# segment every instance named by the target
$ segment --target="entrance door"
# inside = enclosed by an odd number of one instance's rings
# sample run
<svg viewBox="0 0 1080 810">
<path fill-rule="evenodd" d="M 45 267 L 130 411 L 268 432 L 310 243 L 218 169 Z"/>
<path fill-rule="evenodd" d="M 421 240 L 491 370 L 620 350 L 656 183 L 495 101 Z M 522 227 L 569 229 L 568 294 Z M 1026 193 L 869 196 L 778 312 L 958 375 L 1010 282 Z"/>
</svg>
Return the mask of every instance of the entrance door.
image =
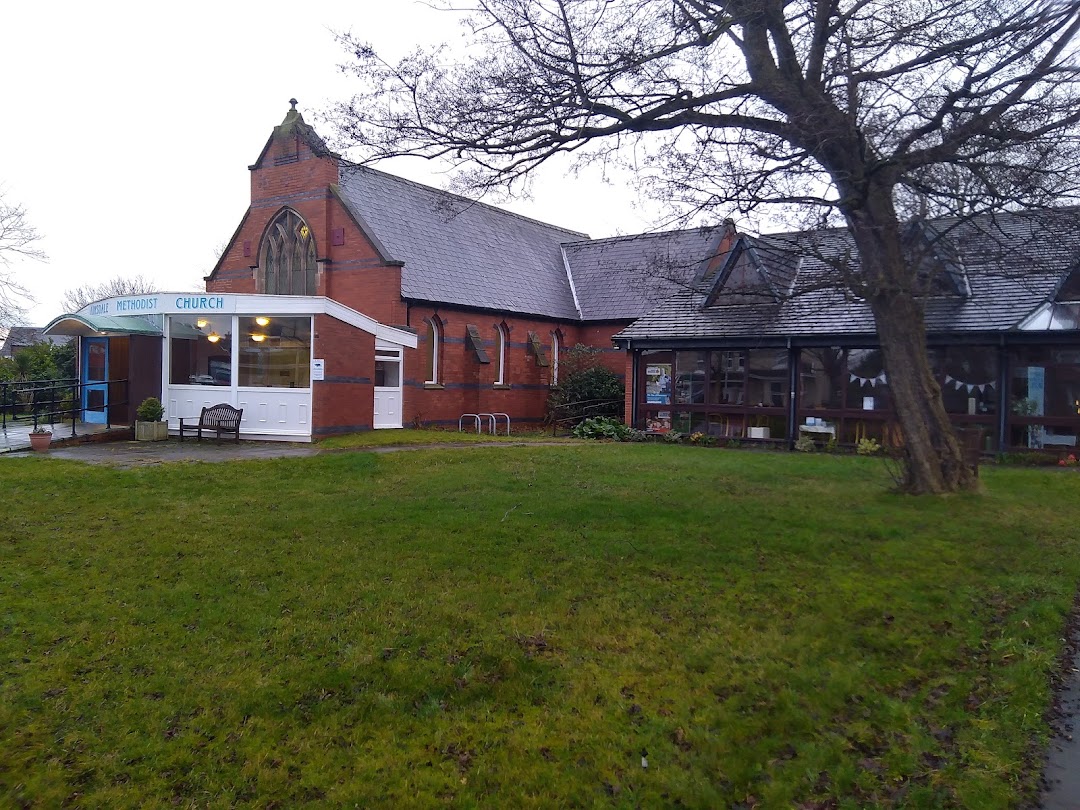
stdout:
<svg viewBox="0 0 1080 810">
<path fill-rule="evenodd" d="M 376 348 L 373 429 L 402 428 L 402 419 L 401 350 Z"/>
<path fill-rule="evenodd" d="M 82 399 L 83 421 L 96 424 L 105 424 L 107 419 L 108 393 L 108 338 L 83 338 L 82 375 Z"/>
</svg>

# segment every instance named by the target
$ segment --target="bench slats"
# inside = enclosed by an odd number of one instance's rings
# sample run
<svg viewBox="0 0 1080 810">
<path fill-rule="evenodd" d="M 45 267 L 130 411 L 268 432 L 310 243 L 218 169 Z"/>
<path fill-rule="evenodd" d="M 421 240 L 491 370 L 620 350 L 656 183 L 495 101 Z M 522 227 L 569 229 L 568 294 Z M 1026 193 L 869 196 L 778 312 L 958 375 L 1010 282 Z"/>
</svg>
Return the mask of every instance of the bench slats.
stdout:
<svg viewBox="0 0 1080 810">
<path fill-rule="evenodd" d="M 185 432 L 197 434 L 197 439 L 201 441 L 204 429 L 208 432 L 213 431 L 219 443 L 223 433 L 235 435 L 235 441 L 239 444 L 239 432 L 243 409 L 237 409 L 226 403 L 220 403 L 213 406 L 203 407 L 196 423 L 191 425 L 195 417 L 184 417 L 179 420 L 180 426 L 179 437 L 182 442 Z"/>
</svg>

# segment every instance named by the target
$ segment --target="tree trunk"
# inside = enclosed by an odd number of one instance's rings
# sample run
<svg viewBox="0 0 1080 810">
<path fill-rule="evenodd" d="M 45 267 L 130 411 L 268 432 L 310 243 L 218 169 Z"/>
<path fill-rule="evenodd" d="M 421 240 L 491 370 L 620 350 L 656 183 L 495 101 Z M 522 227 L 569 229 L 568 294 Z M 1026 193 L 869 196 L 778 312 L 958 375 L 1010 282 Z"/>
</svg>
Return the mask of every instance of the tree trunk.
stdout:
<svg viewBox="0 0 1080 810">
<path fill-rule="evenodd" d="M 936 494 L 972 489 L 976 483 L 974 472 L 966 465 L 963 450 L 945 410 L 940 389 L 932 373 L 926 343 L 926 331 L 922 304 L 914 292 L 918 289 L 917 269 L 909 265 L 903 251 L 899 225 L 889 190 L 878 187 L 865 196 L 863 206 L 845 212 L 859 251 L 860 275 L 875 321 L 886 373 L 902 436 L 905 465 L 903 487 L 908 492 Z"/>
<path fill-rule="evenodd" d="M 905 472 L 904 489 L 914 493 L 943 493 L 971 489 L 975 484 L 975 476 L 965 462 L 964 454 L 944 407 L 940 387 L 933 376 L 926 347 L 926 336 L 921 305 L 908 294 L 881 295 L 871 306 L 874 313 L 888 381 L 904 443 Z"/>
</svg>

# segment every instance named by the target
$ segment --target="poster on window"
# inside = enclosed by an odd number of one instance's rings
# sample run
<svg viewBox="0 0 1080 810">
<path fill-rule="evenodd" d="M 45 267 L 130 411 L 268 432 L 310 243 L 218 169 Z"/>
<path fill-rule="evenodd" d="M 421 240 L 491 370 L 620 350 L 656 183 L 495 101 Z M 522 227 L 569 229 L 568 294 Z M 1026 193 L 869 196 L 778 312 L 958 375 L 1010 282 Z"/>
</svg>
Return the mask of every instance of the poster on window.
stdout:
<svg viewBox="0 0 1080 810">
<path fill-rule="evenodd" d="M 672 364 L 651 364 L 646 367 L 646 402 L 650 404 L 657 404 L 666 405 L 671 404 Z"/>
<path fill-rule="evenodd" d="M 646 424 L 646 430 L 650 432 L 657 432 L 659 433 L 670 432 L 672 425 L 671 411 L 660 411 L 647 417 Z"/>
</svg>

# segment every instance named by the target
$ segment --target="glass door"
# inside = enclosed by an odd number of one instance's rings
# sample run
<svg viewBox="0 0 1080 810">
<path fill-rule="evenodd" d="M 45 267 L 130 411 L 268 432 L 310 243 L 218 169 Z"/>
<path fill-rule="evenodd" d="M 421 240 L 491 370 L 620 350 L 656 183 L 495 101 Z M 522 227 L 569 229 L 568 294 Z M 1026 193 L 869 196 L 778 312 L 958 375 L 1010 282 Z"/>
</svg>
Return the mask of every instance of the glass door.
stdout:
<svg viewBox="0 0 1080 810">
<path fill-rule="evenodd" d="M 82 375 L 82 400 L 83 422 L 95 424 L 107 424 L 108 392 L 108 338 L 83 338 Z"/>
</svg>

